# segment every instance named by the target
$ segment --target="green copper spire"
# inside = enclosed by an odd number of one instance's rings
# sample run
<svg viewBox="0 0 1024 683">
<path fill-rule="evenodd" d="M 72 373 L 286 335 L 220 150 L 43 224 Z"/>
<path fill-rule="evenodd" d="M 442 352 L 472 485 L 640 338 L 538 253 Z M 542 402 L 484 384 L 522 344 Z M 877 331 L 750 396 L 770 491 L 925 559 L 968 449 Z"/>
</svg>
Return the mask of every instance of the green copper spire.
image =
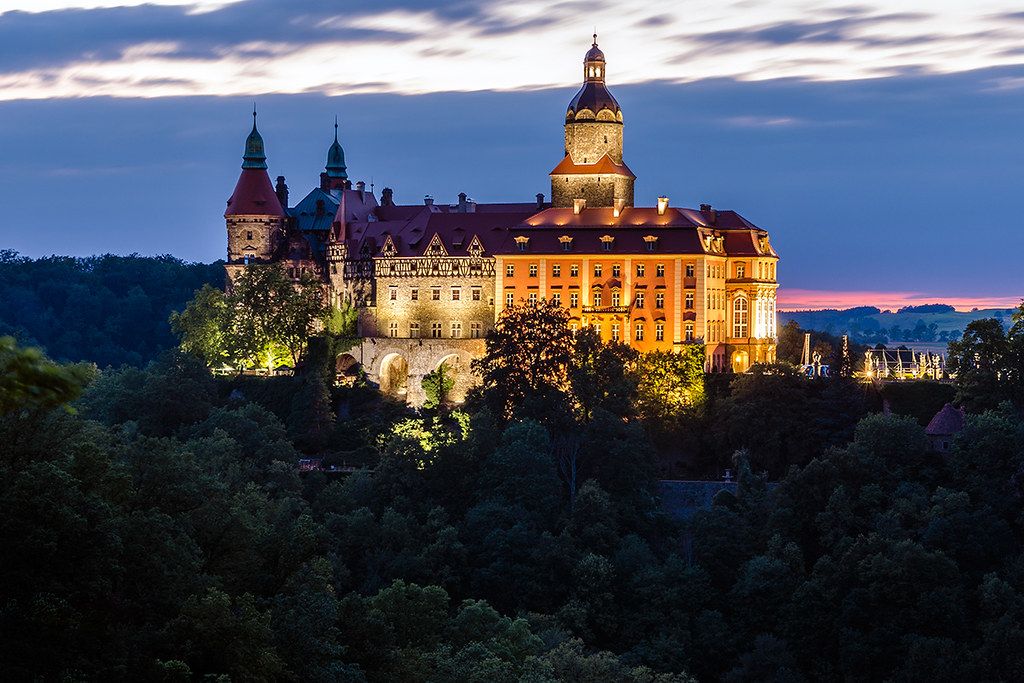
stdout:
<svg viewBox="0 0 1024 683">
<path fill-rule="evenodd" d="M 333 178 L 344 179 L 348 178 L 343 149 L 338 140 L 338 122 L 336 116 L 335 125 L 335 136 L 333 144 L 330 146 L 327 157 L 327 163 L 325 169 L 328 177 Z"/>
<path fill-rule="evenodd" d="M 243 158 L 242 169 L 267 169 L 266 157 L 263 138 L 257 130 L 256 121 L 257 114 L 254 102 L 253 117 L 253 127 L 246 141 L 245 152 Z"/>
</svg>

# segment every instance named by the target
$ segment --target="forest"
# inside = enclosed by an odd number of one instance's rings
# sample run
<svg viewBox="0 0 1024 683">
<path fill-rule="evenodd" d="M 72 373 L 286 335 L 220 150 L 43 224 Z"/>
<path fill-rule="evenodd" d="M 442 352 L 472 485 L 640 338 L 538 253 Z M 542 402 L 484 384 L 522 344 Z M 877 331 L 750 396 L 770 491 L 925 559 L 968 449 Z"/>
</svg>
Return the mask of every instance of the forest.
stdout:
<svg viewBox="0 0 1024 683">
<path fill-rule="evenodd" d="M 416 413 L 362 384 L 334 387 L 331 339 L 310 337 L 294 377 L 214 377 L 200 357 L 170 348 L 147 363 L 100 369 L 89 363 L 60 363 L 12 337 L 0 338 L 0 667 L 8 680 L 579 681 L 611 681 L 1024 680 L 1024 306 L 1008 331 L 999 321 L 971 323 L 949 357 L 959 376 L 949 396 L 969 412 L 950 454 L 933 453 L 922 430 L 937 399 L 906 392 L 891 414 L 880 413 L 880 395 L 842 375 L 811 381 L 785 363 L 741 375 L 695 373 L 689 356 L 641 358 L 558 325 L 558 312 L 543 304 L 512 308 L 477 365 L 482 387 L 461 407 L 438 402 Z M 738 486 L 686 522 L 665 515 L 657 495 L 659 469 L 671 454 L 701 454 L 679 465 L 695 475 L 714 476 L 727 463 L 738 475 Z M 359 465 L 352 473 L 299 472 L 298 461 L 311 455 Z"/>
</svg>

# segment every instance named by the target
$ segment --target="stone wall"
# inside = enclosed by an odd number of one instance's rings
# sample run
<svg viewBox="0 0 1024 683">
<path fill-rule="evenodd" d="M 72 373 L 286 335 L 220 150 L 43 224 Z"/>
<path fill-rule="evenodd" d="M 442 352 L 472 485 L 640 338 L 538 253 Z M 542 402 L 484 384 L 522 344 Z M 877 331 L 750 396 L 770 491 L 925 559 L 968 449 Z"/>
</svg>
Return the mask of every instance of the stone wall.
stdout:
<svg viewBox="0 0 1024 683">
<path fill-rule="evenodd" d="M 426 398 L 422 385 L 423 377 L 434 371 L 444 362 L 456 382 L 448 399 L 456 403 L 462 402 L 468 390 L 479 383 L 479 378 L 471 372 L 471 361 L 483 355 L 485 348 L 484 339 L 411 339 L 367 338 L 359 346 L 348 352 L 362 367 L 370 382 L 376 385 L 386 394 L 415 406 L 422 405 Z"/>
<path fill-rule="evenodd" d="M 623 159 L 623 124 L 616 122 L 589 121 L 569 123 L 565 124 L 565 146 L 566 154 L 570 155 L 575 164 L 592 164 L 596 163 L 607 153 L 614 163 L 621 164 Z"/>
<path fill-rule="evenodd" d="M 576 198 L 585 198 L 588 207 L 612 207 L 616 198 L 625 199 L 625 206 L 633 206 L 634 198 L 633 181 L 630 177 L 611 174 L 595 174 L 593 175 L 552 175 L 552 206 L 557 207 L 571 207 Z"/>
<path fill-rule="evenodd" d="M 245 256 L 262 261 L 269 260 L 275 252 L 283 234 L 283 218 L 270 216 L 227 216 L 226 221 L 228 240 L 227 258 L 229 263 L 241 263 Z"/>
</svg>

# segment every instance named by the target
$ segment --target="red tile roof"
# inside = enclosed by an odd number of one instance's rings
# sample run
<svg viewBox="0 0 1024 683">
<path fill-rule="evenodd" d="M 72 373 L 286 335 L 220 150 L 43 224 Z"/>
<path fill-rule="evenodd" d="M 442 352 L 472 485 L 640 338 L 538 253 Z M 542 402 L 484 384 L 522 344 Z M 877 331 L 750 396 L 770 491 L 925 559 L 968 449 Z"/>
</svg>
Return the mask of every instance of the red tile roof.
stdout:
<svg viewBox="0 0 1024 683">
<path fill-rule="evenodd" d="M 227 202 L 225 216 L 240 215 L 257 215 L 284 216 L 285 213 L 281 206 L 266 170 L 262 169 L 247 168 L 242 170 L 234 190 Z"/>
<path fill-rule="evenodd" d="M 606 153 L 595 164 L 575 164 L 570 155 L 566 155 L 564 159 L 551 171 L 549 175 L 582 175 L 605 174 L 623 175 L 632 178 L 636 177 L 625 164 L 616 164 Z"/>
</svg>

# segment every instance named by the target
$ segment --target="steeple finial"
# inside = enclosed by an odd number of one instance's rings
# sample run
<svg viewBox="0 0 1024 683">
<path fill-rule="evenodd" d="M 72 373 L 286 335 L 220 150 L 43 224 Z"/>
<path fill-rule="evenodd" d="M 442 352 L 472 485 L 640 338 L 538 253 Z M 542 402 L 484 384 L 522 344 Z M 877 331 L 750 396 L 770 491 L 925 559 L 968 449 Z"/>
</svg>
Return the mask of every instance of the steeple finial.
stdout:
<svg viewBox="0 0 1024 683">
<path fill-rule="evenodd" d="M 339 129 L 338 118 L 336 114 L 335 119 L 334 127 L 335 129 L 335 140 L 337 143 L 338 139 L 338 127 Z"/>
<path fill-rule="evenodd" d="M 336 114 L 334 126 L 335 130 L 334 140 L 328 151 L 327 162 L 325 169 L 327 177 L 337 179 L 347 180 L 348 177 L 345 162 L 344 151 L 339 141 L 338 136 L 339 122 Z"/>
<path fill-rule="evenodd" d="M 597 36 L 596 27 L 594 30 L 593 37 L 593 41 L 592 46 L 595 47 L 597 46 Z"/>
<path fill-rule="evenodd" d="M 243 156 L 243 160 L 242 169 L 267 169 L 264 142 L 257 128 L 256 121 L 257 117 L 256 106 L 254 101 L 253 112 L 253 127 L 246 141 L 245 152 Z"/>
</svg>

